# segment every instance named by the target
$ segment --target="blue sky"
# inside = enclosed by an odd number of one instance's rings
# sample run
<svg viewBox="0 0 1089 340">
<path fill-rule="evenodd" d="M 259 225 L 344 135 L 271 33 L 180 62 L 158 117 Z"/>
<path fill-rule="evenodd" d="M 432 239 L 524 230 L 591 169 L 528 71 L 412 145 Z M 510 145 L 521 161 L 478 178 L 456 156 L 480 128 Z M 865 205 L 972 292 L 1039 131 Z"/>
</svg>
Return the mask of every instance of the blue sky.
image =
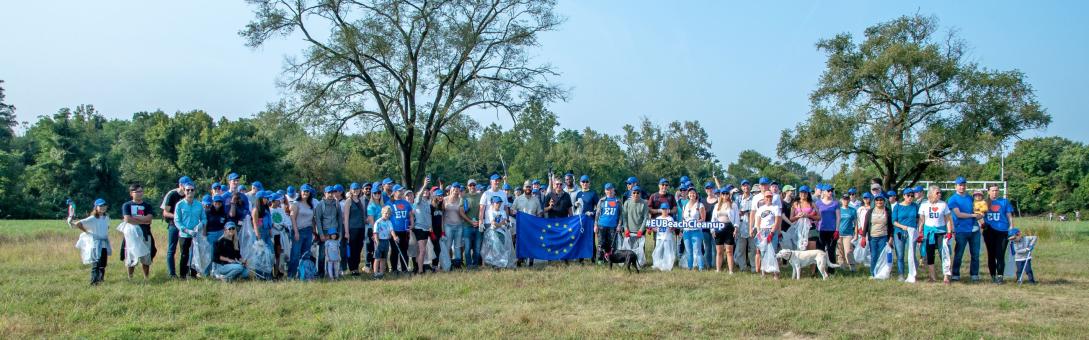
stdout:
<svg viewBox="0 0 1089 340">
<path fill-rule="evenodd" d="M 916 12 L 940 17 L 943 29 L 955 29 L 971 45 L 970 58 L 986 67 L 1000 70 L 1021 69 L 1035 88 L 1039 100 L 1053 116 L 1053 125 L 1033 135 L 1056 135 L 1088 142 L 1089 117 L 1079 104 L 1089 90 L 1089 23 L 1084 18 L 1089 2 L 963 1 L 786 1 L 773 3 L 712 1 L 561 1 L 556 11 L 568 19 L 559 31 L 543 34 L 537 60 L 555 65 L 563 74 L 556 80 L 574 89 L 569 101 L 550 104 L 564 128 L 581 129 L 587 126 L 610 133 L 619 133 L 624 123 L 636 123 L 643 115 L 662 125 L 674 120 L 699 120 L 712 136 L 713 150 L 725 164 L 736 159 L 738 152 L 751 148 L 772 156 L 780 131 L 803 120 L 809 107 L 808 97 L 822 71 L 824 58 L 813 46 L 819 39 L 847 31 L 858 37 L 866 26 Z M 25 1 L 0 4 L 0 70 L 9 103 L 16 105 L 19 121 L 32 121 L 39 115 L 80 104 L 93 104 L 108 117 L 129 118 L 133 112 L 161 109 L 168 112 L 201 108 L 215 116 L 248 117 L 282 96 L 275 84 L 285 55 L 294 54 L 304 45 L 296 39 L 277 40 L 259 49 L 246 48 L 236 32 L 250 20 L 250 8 L 242 1 L 118 1 Z M 493 113 L 477 113 L 476 118 L 486 123 L 498 120 Z M 510 125 L 509 117 L 498 117 L 500 124 Z"/>
</svg>

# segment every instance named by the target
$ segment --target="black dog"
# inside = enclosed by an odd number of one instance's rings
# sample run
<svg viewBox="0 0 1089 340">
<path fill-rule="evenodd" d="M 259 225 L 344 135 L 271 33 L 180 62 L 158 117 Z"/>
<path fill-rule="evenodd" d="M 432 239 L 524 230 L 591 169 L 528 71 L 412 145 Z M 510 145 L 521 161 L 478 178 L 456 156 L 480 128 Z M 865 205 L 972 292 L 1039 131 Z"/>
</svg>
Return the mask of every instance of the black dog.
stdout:
<svg viewBox="0 0 1089 340">
<path fill-rule="evenodd" d="M 635 252 L 630 250 L 618 250 L 611 253 L 605 253 L 605 259 L 609 264 L 609 269 L 611 270 L 614 263 L 621 263 L 626 264 L 627 269 L 630 273 L 634 266 L 636 273 L 641 272 L 637 263 L 638 258 Z"/>
</svg>

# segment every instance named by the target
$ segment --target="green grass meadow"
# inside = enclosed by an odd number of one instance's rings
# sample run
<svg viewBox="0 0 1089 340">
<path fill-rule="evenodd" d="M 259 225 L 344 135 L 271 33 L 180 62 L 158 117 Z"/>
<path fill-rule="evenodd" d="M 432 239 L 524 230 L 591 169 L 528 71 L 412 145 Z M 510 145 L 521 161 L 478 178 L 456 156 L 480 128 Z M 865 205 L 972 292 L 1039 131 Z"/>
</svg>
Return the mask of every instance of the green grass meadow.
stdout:
<svg viewBox="0 0 1089 340">
<path fill-rule="evenodd" d="M 351 278 L 335 282 L 254 282 L 226 283 L 209 280 L 174 281 L 166 279 L 164 226 L 158 221 L 154 228 L 159 249 L 150 281 L 126 279 L 124 265 L 116 259 L 121 236 L 111 229 L 114 254 L 109 260 L 106 282 L 98 287 L 88 286 L 89 269 L 81 264 L 74 244 L 79 233 L 58 221 L 6 221 L 0 223 L 0 338 L 319 338 L 733 338 L 1084 338 L 1089 337 L 1089 271 L 1089 223 L 1019 220 L 1022 229 L 1042 236 L 1033 263 L 1040 285 L 945 284 L 872 281 L 861 274 L 841 272 L 826 282 L 808 275 L 801 280 L 761 278 L 757 275 L 682 271 L 630 274 L 620 268 L 556 264 L 526 269 L 500 271 L 484 270 L 374 280 Z"/>
</svg>

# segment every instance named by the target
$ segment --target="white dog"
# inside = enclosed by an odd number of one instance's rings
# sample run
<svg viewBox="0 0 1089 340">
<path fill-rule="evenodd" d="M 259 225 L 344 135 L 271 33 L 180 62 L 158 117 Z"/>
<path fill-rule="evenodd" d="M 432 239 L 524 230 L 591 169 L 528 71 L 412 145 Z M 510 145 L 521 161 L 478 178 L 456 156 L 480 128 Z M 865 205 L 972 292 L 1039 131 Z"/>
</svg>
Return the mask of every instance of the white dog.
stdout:
<svg viewBox="0 0 1089 340">
<path fill-rule="evenodd" d="M 793 266 L 793 278 L 800 279 L 802 268 L 812 264 L 816 264 L 818 270 L 825 281 L 828 277 L 827 268 L 838 268 L 839 264 L 830 263 L 827 254 L 822 250 L 803 250 L 805 251 L 782 249 L 775 255 L 779 259 L 786 260 Z"/>
</svg>

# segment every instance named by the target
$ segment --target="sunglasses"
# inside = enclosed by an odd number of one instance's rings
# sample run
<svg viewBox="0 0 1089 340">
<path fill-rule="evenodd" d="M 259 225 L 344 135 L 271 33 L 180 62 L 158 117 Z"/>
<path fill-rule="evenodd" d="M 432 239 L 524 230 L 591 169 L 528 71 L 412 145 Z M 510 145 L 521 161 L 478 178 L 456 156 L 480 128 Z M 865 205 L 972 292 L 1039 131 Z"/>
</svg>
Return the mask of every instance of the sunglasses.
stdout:
<svg viewBox="0 0 1089 340">
<path fill-rule="evenodd" d="M 135 193 L 142 193 L 145 191 L 141 190 L 138 190 L 134 191 L 131 192 Z"/>
<path fill-rule="evenodd" d="M 188 192 L 193 192 L 196 190 L 192 189 L 186 189 L 183 191 Z"/>
</svg>

